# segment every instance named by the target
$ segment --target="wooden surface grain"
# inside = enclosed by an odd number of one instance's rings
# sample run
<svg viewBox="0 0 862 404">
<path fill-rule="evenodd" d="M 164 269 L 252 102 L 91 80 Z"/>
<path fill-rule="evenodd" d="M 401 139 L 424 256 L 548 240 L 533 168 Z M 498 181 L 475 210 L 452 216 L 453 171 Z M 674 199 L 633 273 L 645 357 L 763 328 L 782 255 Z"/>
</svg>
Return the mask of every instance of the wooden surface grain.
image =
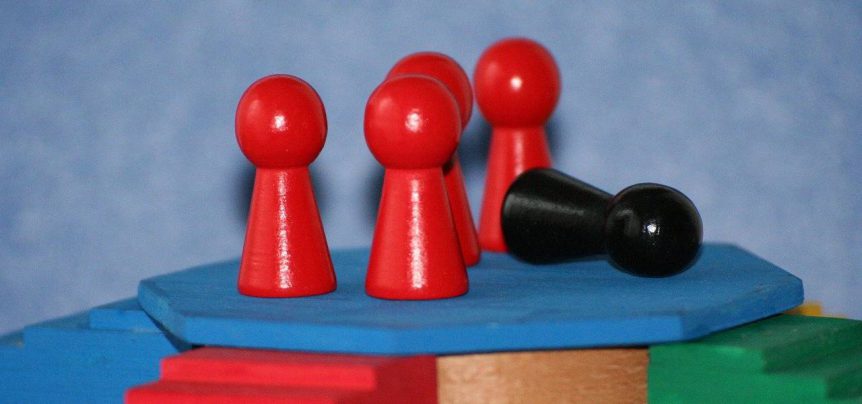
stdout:
<svg viewBox="0 0 862 404">
<path fill-rule="evenodd" d="M 579 402 L 602 403 L 646 403 L 648 353 L 647 349 L 631 348 L 627 349 L 595 349 L 519 352 L 442 356 L 437 361 L 439 402 L 449 404 L 484 403 L 572 403 Z"/>
</svg>

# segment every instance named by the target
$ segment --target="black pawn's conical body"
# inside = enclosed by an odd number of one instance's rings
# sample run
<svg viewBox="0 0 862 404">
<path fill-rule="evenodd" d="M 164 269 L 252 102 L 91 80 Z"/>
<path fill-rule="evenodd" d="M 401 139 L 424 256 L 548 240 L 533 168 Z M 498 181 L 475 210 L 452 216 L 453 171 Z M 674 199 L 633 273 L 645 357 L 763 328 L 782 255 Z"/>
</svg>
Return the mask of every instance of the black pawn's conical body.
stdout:
<svg viewBox="0 0 862 404">
<path fill-rule="evenodd" d="M 506 194 L 502 210 L 502 224 L 505 241 L 509 251 L 519 258 L 532 263 L 553 263 L 606 252 L 603 235 L 606 210 L 612 195 L 553 169 L 534 169 L 521 174 L 512 184 Z"/>
<path fill-rule="evenodd" d="M 607 252 L 614 263 L 624 271 L 641 276 L 669 276 L 683 271 L 697 255 L 702 237 L 702 224 L 699 214 L 691 201 L 676 189 L 656 184 L 638 184 L 627 188 L 614 196 L 553 169 L 535 169 L 524 173 L 509 187 L 502 210 L 502 227 L 508 250 L 517 257 L 532 263 L 555 263 Z"/>
</svg>

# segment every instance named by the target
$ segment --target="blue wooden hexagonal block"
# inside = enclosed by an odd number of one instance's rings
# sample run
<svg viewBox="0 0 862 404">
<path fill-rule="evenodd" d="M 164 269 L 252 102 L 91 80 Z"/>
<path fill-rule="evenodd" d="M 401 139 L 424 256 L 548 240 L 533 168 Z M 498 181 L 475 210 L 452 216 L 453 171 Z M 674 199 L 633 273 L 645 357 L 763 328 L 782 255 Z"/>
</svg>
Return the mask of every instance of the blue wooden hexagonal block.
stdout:
<svg viewBox="0 0 862 404">
<path fill-rule="evenodd" d="M 436 354 L 639 345 L 691 339 L 775 314 L 800 304 L 804 298 L 800 279 L 739 248 L 729 245 L 704 245 L 700 256 L 688 272 L 669 278 L 639 278 L 619 272 L 604 260 L 587 260 L 554 266 L 532 266 L 502 254 L 484 254 L 481 264 L 470 269 L 470 292 L 463 297 L 432 301 L 389 301 L 372 298 L 364 294 L 364 279 L 368 256 L 368 249 L 336 250 L 332 255 L 338 278 L 338 290 L 328 295 L 289 299 L 271 299 L 242 296 L 236 290 L 238 263 L 234 261 L 203 266 L 145 280 L 139 285 L 139 302 L 146 312 L 177 337 L 193 344 L 331 352 L 383 354 Z"/>
<path fill-rule="evenodd" d="M 158 378 L 158 362 L 165 356 L 176 354 L 191 347 L 164 334 L 140 308 L 135 299 L 128 299 L 92 309 L 86 312 L 26 327 L 23 331 L 0 338 L 0 403 L 18 403 L 121 402 L 127 388 Z"/>
</svg>

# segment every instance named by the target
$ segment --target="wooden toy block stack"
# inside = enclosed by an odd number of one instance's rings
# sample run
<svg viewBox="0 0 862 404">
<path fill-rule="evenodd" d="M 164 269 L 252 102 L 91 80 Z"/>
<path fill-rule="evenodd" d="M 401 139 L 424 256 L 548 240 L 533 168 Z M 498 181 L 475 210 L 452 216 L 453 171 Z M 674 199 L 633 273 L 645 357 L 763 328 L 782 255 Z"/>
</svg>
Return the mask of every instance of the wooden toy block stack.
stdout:
<svg viewBox="0 0 862 404">
<path fill-rule="evenodd" d="M 325 108 L 312 86 L 296 76 L 281 74 L 260 78 L 240 98 L 236 119 L 236 142 L 257 170 L 242 257 L 142 280 L 136 297 L 28 328 L 0 339 L 0 402 L 133 402 L 377 403 L 744 402 L 862 402 L 862 321 L 780 314 L 803 303 L 801 280 L 742 248 L 730 244 L 702 243 L 702 222 L 696 207 L 681 191 L 659 184 L 636 184 L 613 195 L 554 169 L 543 129 L 561 93 L 561 80 L 551 53 L 533 40 L 512 37 L 493 44 L 479 58 L 472 84 L 455 60 L 437 52 L 419 52 L 399 60 L 369 97 L 363 121 L 370 154 L 386 169 L 375 233 L 367 248 L 328 249 L 308 168 L 325 145 L 327 128 Z M 486 186 L 478 232 L 473 221 L 456 150 L 473 109 L 473 90 L 480 110 L 493 127 Z"/>
</svg>

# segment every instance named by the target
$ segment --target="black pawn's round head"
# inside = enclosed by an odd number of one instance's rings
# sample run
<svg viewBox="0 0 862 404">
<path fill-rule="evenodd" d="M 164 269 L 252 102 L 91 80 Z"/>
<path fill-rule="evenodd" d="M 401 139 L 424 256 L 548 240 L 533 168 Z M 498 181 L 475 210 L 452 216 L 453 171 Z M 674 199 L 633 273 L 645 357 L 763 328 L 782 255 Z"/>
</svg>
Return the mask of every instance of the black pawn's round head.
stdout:
<svg viewBox="0 0 862 404">
<path fill-rule="evenodd" d="M 650 277 L 661 277 L 673 275 L 684 271 L 697 255 L 702 240 L 702 223 L 699 213 L 691 201 L 684 195 L 675 189 L 663 185 L 646 183 L 630 186 L 619 193 L 611 200 L 604 231 L 609 257 L 623 270 L 634 275 Z"/>
</svg>

